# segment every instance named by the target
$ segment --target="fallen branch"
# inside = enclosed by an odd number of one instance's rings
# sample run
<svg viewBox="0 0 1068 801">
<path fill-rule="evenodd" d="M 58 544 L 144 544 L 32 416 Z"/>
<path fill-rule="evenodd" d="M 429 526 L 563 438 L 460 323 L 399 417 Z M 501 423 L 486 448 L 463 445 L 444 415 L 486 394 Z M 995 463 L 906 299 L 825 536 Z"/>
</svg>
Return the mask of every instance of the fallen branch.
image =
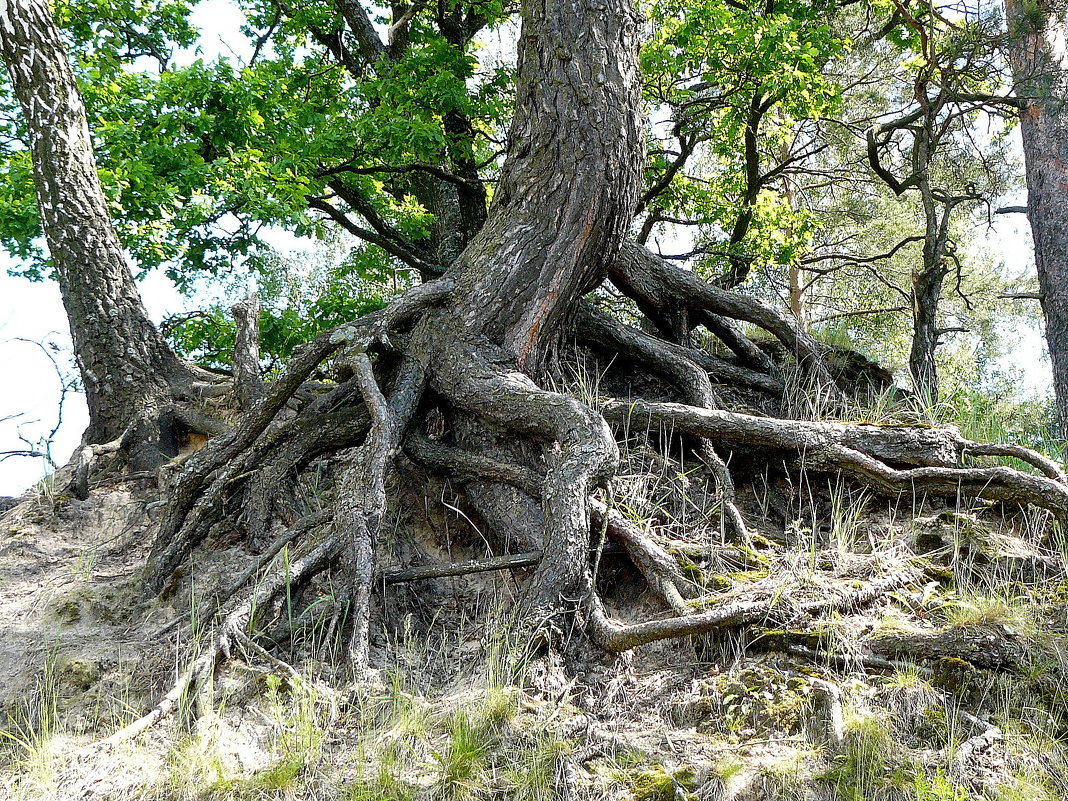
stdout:
<svg viewBox="0 0 1068 801">
<path fill-rule="evenodd" d="M 911 661 L 937 662 L 942 659 L 960 660 L 978 668 L 997 671 L 1017 671 L 1025 664 L 1028 644 L 1004 626 L 956 626 L 943 629 L 910 631 L 906 633 L 885 633 L 871 639 L 865 645 L 876 655 L 892 659 L 906 658 Z"/>
<path fill-rule="evenodd" d="M 541 551 L 491 557 L 439 565 L 429 565 L 382 572 L 382 580 L 386 585 L 400 583 L 510 569 L 516 569 L 533 566 L 539 563 L 542 557 Z"/>
</svg>

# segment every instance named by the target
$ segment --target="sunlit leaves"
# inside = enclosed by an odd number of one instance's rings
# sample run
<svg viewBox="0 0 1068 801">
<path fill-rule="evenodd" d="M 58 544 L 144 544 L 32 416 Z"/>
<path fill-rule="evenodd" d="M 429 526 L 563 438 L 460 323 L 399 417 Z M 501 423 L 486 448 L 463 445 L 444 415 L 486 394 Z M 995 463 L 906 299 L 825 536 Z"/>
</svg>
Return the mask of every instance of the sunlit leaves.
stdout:
<svg viewBox="0 0 1068 801">
<path fill-rule="evenodd" d="M 448 42 L 427 12 L 410 23 L 407 49 L 379 62 L 342 63 L 321 42 L 344 28 L 336 5 L 327 1 L 297 4 L 286 17 L 271 3 L 248 2 L 246 8 L 249 38 L 264 37 L 256 61 L 245 65 L 233 59 L 175 62 L 168 57 L 176 49 L 191 46 L 198 34 L 186 21 L 191 3 L 184 0 L 69 0 L 55 9 L 70 41 L 93 132 L 102 179 L 123 244 L 143 271 L 162 265 L 180 286 L 190 283 L 197 273 L 226 271 L 235 264 L 262 265 L 269 254 L 257 233 L 262 226 L 282 227 L 299 234 L 320 234 L 323 218 L 309 212 L 309 196 L 335 198 L 337 184 L 360 193 L 363 203 L 402 236 L 420 240 L 434 220 L 416 199 L 418 175 L 402 171 L 406 165 L 426 163 L 448 169 L 455 160 L 464 158 L 493 165 L 494 142 L 510 114 L 511 70 L 482 68 L 471 42 Z M 20 153 L 20 121 L 11 98 L 0 93 L 0 136 L 6 131 L 10 143 L 0 148 L 0 241 L 11 252 L 29 261 L 28 273 L 46 271 L 26 159 Z M 504 16 L 502 7 L 492 4 L 464 6 L 466 14 L 483 13 L 493 23 Z M 463 115 L 468 126 L 446 126 L 448 115 Z M 346 214 L 365 226 L 358 213 L 333 199 Z M 373 15 L 388 21 L 388 7 L 381 6 Z M 402 169 L 373 177 L 378 166 Z"/>
<path fill-rule="evenodd" d="M 647 12 L 654 21 L 652 41 L 642 49 L 641 58 L 648 100 L 673 128 L 671 136 L 654 136 L 647 173 L 650 184 L 666 171 L 675 153 L 671 147 L 680 135 L 699 142 L 686 167 L 652 203 L 652 208 L 668 218 L 684 218 L 697 225 L 697 240 L 711 249 L 788 263 L 796 258 L 810 234 L 812 221 L 776 196 L 783 184 L 760 177 L 786 156 L 800 123 L 835 113 L 841 89 L 824 74 L 826 65 L 849 49 L 849 39 L 829 24 L 834 8 L 823 1 L 785 0 L 769 3 L 735 3 L 722 0 L 653 0 Z M 755 140 L 757 151 L 748 155 L 749 162 L 757 161 L 755 175 L 746 171 L 747 156 L 743 143 L 748 130 Z M 711 276 L 723 270 L 722 257 L 708 257 L 701 266 Z M 748 223 L 737 226 L 743 214 Z"/>
<path fill-rule="evenodd" d="M 259 272 L 261 305 L 260 330 L 261 355 L 268 368 L 283 363 L 298 345 L 331 328 L 381 307 L 392 293 L 407 286 L 408 277 L 397 273 L 381 251 L 364 246 L 350 248 L 344 243 L 332 238 L 316 250 L 286 259 L 271 257 Z M 177 352 L 208 367 L 225 368 L 229 366 L 235 335 L 235 322 L 222 305 L 174 321 L 166 327 Z"/>
</svg>

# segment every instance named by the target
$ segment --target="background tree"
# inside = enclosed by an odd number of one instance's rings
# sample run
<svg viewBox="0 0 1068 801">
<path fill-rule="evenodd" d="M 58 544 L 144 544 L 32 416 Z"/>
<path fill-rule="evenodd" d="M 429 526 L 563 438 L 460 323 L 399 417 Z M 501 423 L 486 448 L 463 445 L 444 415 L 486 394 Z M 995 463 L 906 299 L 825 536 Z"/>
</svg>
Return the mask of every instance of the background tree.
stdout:
<svg viewBox="0 0 1068 801">
<path fill-rule="evenodd" d="M 1065 112 L 1064 11 L 1058 6 L 1041 2 L 1028 4 L 1007 0 L 1005 5 L 1007 36 L 1004 44 L 1015 82 L 1015 94 L 1020 102 L 1020 125 L 1024 149 L 1028 191 L 1027 212 L 1035 245 L 1035 257 L 1047 341 L 1053 369 L 1054 387 L 1062 437 L 1068 437 L 1068 279 L 1065 260 L 1068 246 L 1068 204 L 1064 190 L 1068 148 L 1068 117 Z"/>
<path fill-rule="evenodd" d="M 98 177 L 84 108 L 57 28 L 45 3 L 28 0 L 10 3 L 0 19 L 0 47 L 23 113 L 43 229 L 53 267 L 62 292 L 90 412 L 90 426 L 84 437 L 86 443 L 102 443 L 123 438 L 135 467 L 156 467 L 173 444 L 165 441 L 169 426 L 164 420 L 175 392 L 192 384 L 193 374 L 174 354 L 148 318 L 114 230 Z"/>
</svg>

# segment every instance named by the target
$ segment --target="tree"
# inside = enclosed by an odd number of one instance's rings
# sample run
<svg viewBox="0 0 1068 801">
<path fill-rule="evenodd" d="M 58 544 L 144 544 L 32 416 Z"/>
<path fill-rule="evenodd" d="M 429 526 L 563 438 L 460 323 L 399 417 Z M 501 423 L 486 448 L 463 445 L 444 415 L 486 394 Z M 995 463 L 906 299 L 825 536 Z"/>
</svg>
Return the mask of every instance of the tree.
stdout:
<svg viewBox="0 0 1068 801">
<path fill-rule="evenodd" d="M 908 367 L 916 390 L 926 404 L 932 406 L 940 400 L 936 355 L 941 338 L 952 329 L 943 325 L 939 310 L 947 277 L 956 272 L 958 288 L 962 269 L 952 237 L 954 216 L 999 190 L 995 180 L 978 180 L 974 171 L 948 166 L 963 163 L 986 163 L 984 159 L 969 158 L 976 147 L 966 133 L 974 115 L 974 106 L 960 99 L 970 78 L 974 83 L 976 54 L 970 46 L 960 47 L 950 36 L 943 36 L 936 21 L 921 20 L 902 8 L 899 12 L 910 30 L 916 33 L 923 64 L 916 71 L 910 90 L 917 107 L 895 119 L 881 122 L 866 131 L 867 157 L 872 171 L 898 196 L 912 189 L 919 195 L 923 221 L 920 264 L 912 272 L 911 286 L 906 297 L 912 310 L 913 330 Z M 897 176 L 883 163 L 881 154 L 900 145 L 894 138 L 903 133 L 912 143 L 903 149 L 904 176 Z M 936 39 L 947 39 L 949 44 L 936 44 Z"/>
<path fill-rule="evenodd" d="M 441 472 L 457 480 L 499 551 L 518 540 L 536 549 L 537 570 L 526 583 L 521 608 L 524 629 L 551 643 L 567 619 L 578 620 L 594 642 L 614 652 L 655 640 L 701 633 L 768 615 L 772 600 L 697 612 L 686 601 L 683 571 L 666 550 L 598 495 L 615 473 L 630 436 L 662 437 L 670 449 L 695 454 L 716 484 L 723 532 L 746 554 L 757 541 L 739 505 L 729 455 L 735 452 L 793 469 L 850 475 L 894 497 L 927 493 L 1033 504 L 1068 517 L 1068 484 L 1058 464 L 1023 447 L 972 443 L 950 428 L 849 425 L 779 418 L 786 401 L 785 362 L 840 395 L 822 346 L 784 313 L 740 292 L 719 287 L 627 240 L 642 186 L 643 127 L 637 52 L 638 20 L 629 0 L 548 0 L 524 4 L 508 146 L 488 208 L 455 215 L 456 203 L 433 200 L 447 183 L 477 193 L 476 178 L 459 174 L 472 162 L 476 126 L 463 124 L 470 87 L 454 57 L 465 63 L 469 35 L 495 11 L 479 5 L 397 6 L 385 41 L 366 7 L 351 3 L 295 10 L 272 5 L 268 28 L 297 23 L 323 49 L 302 56 L 294 46 L 284 59 L 336 59 L 333 79 L 356 100 L 368 134 L 397 147 L 393 164 L 349 141 L 323 143 L 311 156 L 293 152 L 279 182 L 289 181 L 287 214 L 312 207 L 420 274 L 421 280 L 369 313 L 322 332 L 300 346 L 266 386 L 241 395 L 249 407 L 231 422 L 221 420 L 209 443 L 186 461 L 173 462 L 143 588 L 147 597 L 163 592 L 192 550 L 221 526 L 242 532 L 261 555 L 199 622 L 223 614 L 215 648 L 206 648 L 153 713 L 122 733 L 133 734 L 172 708 L 191 683 L 205 681 L 233 642 L 248 642 L 257 618 L 278 601 L 301 595 L 317 575 L 332 570 L 339 589 L 311 602 L 330 611 L 327 639 L 345 629 L 350 662 L 359 671 L 369 666 L 374 595 L 381 574 L 382 523 L 401 452 L 421 470 Z M 673 617 L 626 625 L 608 617 L 594 579 L 605 537 L 619 541 Z M 578 397 L 565 389 L 568 362 L 578 350 L 628 391 L 626 400 Z M 697 319 L 742 357 L 730 360 L 665 334 L 665 320 Z M 328 454 L 336 455 L 324 509 L 301 505 L 293 488 L 301 473 Z M 410 70 L 430 51 L 442 57 L 426 70 L 449 89 L 431 97 L 398 75 L 397 58 Z M 827 610 L 872 599 L 902 582 L 893 575 L 871 580 L 847 599 L 818 599 L 804 608 Z M 763 417 L 722 409 L 712 379 L 725 391 L 744 391 L 771 413 Z M 788 355 L 774 361 L 737 324 L 748 323 L 772 334 Z M 607 276 L 629 304 L 619 316 L 597 291 Z M 1037 473 L 974 461 L 989 456 L 1019 458 Z M 30 119 L 49 87 L 28 85 L 26 103 Z M 272 111 L 300 128 L 309 110 L 290 107 Z M 43 217 L 44 228 L 67 225 L 65 214 Z M 273 557 L 293 542 L 292 557 L 272 567 Z M 491 565 L 515 566 L 515 554 L 505 554 Z M 54 36 L 45 51 L 61 61 Z M 415 204 L 428 182 L 438 189 Z M 249 205 L 238 213 L 266 213 Z"/>
<path fill-rule="evenodd" d="M 195 373 L 177 358 L 147 316 L 114 230 L 98 175 L 84 108 L 59 34 L 45 1 L 20 0 L 8 4 L 0 20 L 0 47 L 25 120 L 42 225 L 71 328 L 76 356 L 90 410 L 90 425 L 84 436 L 85 443 L 103 443 L 122 438 L 136 469 L 155 468 L 174 445 L 166 441 L 170 424 L 165 420 L 176 392 L 191 385 Z"/>
<path fill-rule="evenodd" d="M 1053 369 L 1053 381 L 1062 437 L 1068 437 L 1068 261 L 1068 206 L 1065 202 L 1066 168 L 1068 164 L 1068 117 L 1065 113 L 1065 73 L 1063 12 L 1051 3 L 1024 3 L 1006 0 L 1006 51 L 1013 73 L 1017 98 L 1021 101 L 1020 116 L 1028 191 L 1027 211 L 1035 246 L 1035 258 L 1048 346 Z"/>
</svg>

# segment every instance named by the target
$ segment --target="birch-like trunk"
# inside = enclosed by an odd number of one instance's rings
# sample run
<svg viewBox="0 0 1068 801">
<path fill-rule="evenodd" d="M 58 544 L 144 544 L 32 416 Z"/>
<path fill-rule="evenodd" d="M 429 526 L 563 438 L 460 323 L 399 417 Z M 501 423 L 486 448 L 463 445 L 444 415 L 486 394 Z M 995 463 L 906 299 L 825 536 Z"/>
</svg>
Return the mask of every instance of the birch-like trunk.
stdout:
<svg viewBox="0 0 1068 801">
<path fill-rule="evenodd" d="M 28 132 L 42 226 L 70 325 L 76 358 L 84 383 L 91 421 L 84 438 L 86 442 L 106 442 L 121 436 L 133 422 L 141 429 L 133 433 L 130 454 L 137 467 L 159 461 L 159 419 L 171 400 L 172 386 L 186 379 L 184 364 L 174 355 L 146 313 L 111 220 L 97 172 L 85 109 L 61 38 L 46 0 L 0 0 L 0 50 L 23 113 Z"/>
</svg>

